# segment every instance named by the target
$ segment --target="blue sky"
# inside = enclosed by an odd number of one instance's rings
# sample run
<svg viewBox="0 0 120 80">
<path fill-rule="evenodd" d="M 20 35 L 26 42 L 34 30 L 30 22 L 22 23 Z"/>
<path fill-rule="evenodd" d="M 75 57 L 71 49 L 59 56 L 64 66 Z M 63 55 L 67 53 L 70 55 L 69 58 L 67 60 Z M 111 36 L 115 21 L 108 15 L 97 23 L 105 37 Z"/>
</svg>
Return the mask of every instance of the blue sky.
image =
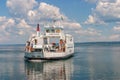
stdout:
<svg viewBox="0 0 120 80">
<path fill-rule="evenodd" d="M 41 30 L 43 30 L 43 25 L 50 22 L 55 19 L 63 25 L 66 32 L 72 34 L 74 37 L 75 42 L 88 42 L 115 41 L 120 41 L 120 1 L 118 0 L 0 0 L 0 28 L 1 26 L 0 33 L 0 44 L 10 44 L 25 43 L 28 38 L 31 34 L 35 33 L 36 25 L 38 22 L 40 25 Z M 62 16 L 64 20 L 62 22 L 60 21 L 61 17 Z"/>
</svg>

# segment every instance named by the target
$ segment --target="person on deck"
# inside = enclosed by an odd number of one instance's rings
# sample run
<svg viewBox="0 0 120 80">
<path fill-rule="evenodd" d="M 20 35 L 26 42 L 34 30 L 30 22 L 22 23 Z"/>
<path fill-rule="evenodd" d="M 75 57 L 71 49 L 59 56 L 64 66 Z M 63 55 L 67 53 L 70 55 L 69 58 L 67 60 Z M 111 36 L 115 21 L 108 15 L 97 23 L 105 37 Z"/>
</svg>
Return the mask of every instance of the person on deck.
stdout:
<svg viewBox="0 0 120 80">
<path fill-rule="evenodd" d="M 29 51 L 30 43 L 28 40 L 26 43 L 26 46 L 25 51 Z"/>
<path fill-rule="evenodd" d="M 37 45 L 37 39 L 33 40 L 35 41 L 35 45 Z"/>
<path fill-rule="evenodd" d="M 31 41 L 30 44 L 29 48 L 29 52 L 32 52 L 34 50 L 33 47 L 33 41 Z"/>
<path fill-rule="evenodd" d="M 60 51 L 65 51 L 65 42 L 61 39 L 60 38 L 59 47 Z"/>
</svg>

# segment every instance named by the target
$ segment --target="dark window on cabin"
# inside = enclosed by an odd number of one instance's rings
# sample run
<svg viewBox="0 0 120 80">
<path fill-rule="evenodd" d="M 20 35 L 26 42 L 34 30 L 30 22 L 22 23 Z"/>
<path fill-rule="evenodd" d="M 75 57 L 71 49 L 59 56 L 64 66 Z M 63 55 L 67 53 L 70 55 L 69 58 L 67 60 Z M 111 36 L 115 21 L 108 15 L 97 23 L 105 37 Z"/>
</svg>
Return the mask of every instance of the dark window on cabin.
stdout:
<svg viewBox="0 0 120 80">
<path fill-rule="evenodd" d="M 42 52 L 42 49 L 36 49 L 33 51 L 38 52 Z"/>
<path fill-rule="evenodd" d="M 51 31 L 47 30 L 45 31 L 48 33 Z"/>
<path fill-rule="evenodd" d="M 53 29 L 51 29 L 51 32 L 54 33 L 56 31 Z"/>
<path fill-rule="evenodd" d="M 48 38 L 44 38 L 44 44 L 48 44 L 47 39 Z"/>
</svg>

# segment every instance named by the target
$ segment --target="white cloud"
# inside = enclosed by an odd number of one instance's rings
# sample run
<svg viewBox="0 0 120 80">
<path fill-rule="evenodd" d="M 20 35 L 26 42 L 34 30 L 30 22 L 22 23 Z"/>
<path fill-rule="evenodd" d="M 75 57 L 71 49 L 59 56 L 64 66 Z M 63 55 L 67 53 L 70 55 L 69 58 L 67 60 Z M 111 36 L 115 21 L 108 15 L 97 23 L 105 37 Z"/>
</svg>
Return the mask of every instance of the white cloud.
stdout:
<svg viewBox="0 0 120 80">
<path fill-rule="evenodd" d="M 91 15 L 89 15 L 87 21 L 85 21 L 85 24 L 91 24 L 95 23 L 95 17 L 94 17 Z"/>
<path fill-rule="evenodd" d="M 52 5 L 50 5 L 46 3 L 42 2 L 41 4 L 40 2 L 39 11 L 40 11 L 43 16 L 44 14 L 44 17 L 55 18 L 61 18 L 61 14 L 60 13 L 59 8 Z"/>
<path fill-rule="evenodd" d="M 69 18 L 61 12 L 59 7 L 43 2 L 39 3 L 37 1 L 33 0 L 7 0 L 7 2 L 6 4 L 12 16 L 12 18 L 8 18 L 4 16 L 2 17 L 0 17 L 0 27 L 1 25 L 0 34 L 0 42 L 11 42 L 12 40 L 16 40 L 19 42 L 24 42 L 25 38 L 26 40 L 30 34 L 31 35 L 34 31 L 35 33 L 36 24 L 39 23 L 41 27 L 41 29 L 43 25 L 48 23 L 48 24 L 54 21 L 56 21 L 55 24 L 59 24 L 62 23 L 62 24 L 68 32 L 72 33 L 72 35 L 74 35 L 78 42 L 80 40 L 82 41 L 87 40 L 94 41 L 111 40 L 118 40 L 120 39 L 120 35 L 118 34 L 113 34 L 111 33 L 110 35 L 106 36 L 99 30 L 92 28 L 83 29 L 80 23 L 74 22 L 76 21 L 69 20 Z M 92 14 L 89 15 L 87 21 L 86 19 L 85 24 L 104 24 L 107 22 L 113 21 L 115 22 L 119 22 L 120 18 L 120 5 L 119 7 L 120 1 L 118 0 L 86 0 L 86 1 L 94 3 L 98 3 L 96 4 L 96 8 L 92 9 Z M 118 26 L 113 27 L 113 29 L 116 32 L 120 31 L 120 27 Z M 19 40 L 19 39 L 23 39 L 23 40 Z M 82 39 L 83 37 L 85 39 Z M 82 35 L 82 38 L 81 37 Z"/>
<path fill-rule="evenodd" d="M 6 17 L 4 16 L 2 17 L 0 17 L 0 22 L 7 20 L 6 19 Z"/>
<path fill-rule="evenodd" d="M 1 20 L 0 21 L 1 22 L 0 25 L 1 26 L 0 33 L 4 36 L 8 35 L 10 34 L 6 31 L 7 27 L 9 27 L 14 26 L 15 22 L 12 18 L 9 19 L 5 17 L 0 17 Z"/>
<path fill-rule="evenodd" d="M 94 23 L 98 24 L 101 23 L 99 24 L 104 23 L 115 22 L 119 22 L 120 20 L 120 8 L 119 3 L 120 5 L 120 0 L 99 0 L 96 5 L 96 8 L 92 10 L 92 14 L 89 15 L 87 20 L 84 22 L 91 24 L 96 24 Z"/>
<path fill-rule="evenodd" d="M 2 22 L 0 25 L 1 27 L 0 32 L 1 36 L 0 34 L 1 37 L 13 36 L 14 34 L 14 36 L 20 34 L 18 33 L 22 31 L 26 32 L 26 28 L 28 31 L 33 28 L 24 21 L 26 20 L 22 20 L 18 22 L 20 23 L 16 24 L 14 19 L 11 18 L 1 17 L 0 16 L 1 20 L 0 22 Z"/>
<path fill-rule="evenodd" d="M 40 22 L 40 24 L 44 24 L 49 23 L 55 21 L 62 21 L 60 20 L 68 21 L 68 20 L 67 16 L 66 16 L 60 12 L 60 9 L 58 7 L 48 4 L 44 2 L 41 2 L 39 5 L 39 7 L 35 9 L 31 10 L 28 11 L 27 16 L 27 22 L 32 23 L 36 23 L 36 24 Z"/>
<path fill-rule="evenodd" d="M 11 13 L 11 15 L 18 17 L 23 17 L 21 18 L 25 17 L 27 12 L 32 9 L 37 5 L 37 2 L 34 0 L 7 0 L 6 4 L 8 8 Z"/>
<path fill-rule="evenodd" d="M 38 16 L 39 14 L 41 19 L 51 20 L 49 19 L 54 20 L 61 20 L 62 19 L 67 20 L 67 17 L 63 14 L 61 13 L 59 8 L 55 6 L 42 2 L 41 1 L 38 11 L 37 9 Z"/>
<path fill-rule="evenodd" d="M 71 19 L 70 21 L 69 18 L 63 14 L 62 13 L 59 8 L 53 5 L 52 5 L 42 2 L 39 4 L 34 0 L 31 1 L 27 0 L 23 1 L 19 0 L 15 1 L 17 0 L 7 0 L 7 3 L 6 4 L 12 16 L 12 18 L 8 18 L 4 16 L 2 17 L 0 17 L 0 24 L 1 28 L 0 31 L 0 38 L 1 36 L 0 42 L 5 42 L 3 43 L 7 42 L 7 43 L 12 41 L 15 40 L 16 40 L 15 43 L 18 42 L 23 42 L 22 40 L 24 40 L 34 32 L 35 32 L 36 24 L 39 23 L 40 23 L 40 26 L 44 26 L 43 25 L 43 24 L 50 23 L 54 21 L 55 19 L 55 24 L 62 23 L 63 26 L 65 26 L 65 29 L 72 30 L 77 30 L 81 28 L 81 25 L 79 23 L 75 22 L 74 23 Z M 23 39 L 21 40 L 20 40 L 18 39 Z M 44 27 L 40 27 L 42 28 Z"/>
<path fill-rule="evenodd" d="M 117 0 L 85 0 L 86 2 L 95 3 L 100 2 L 98 1 L 107 2 L 115 2 Z"/>
<path fill-rule="evenodd" d="M 18 33 L 19 35 L 23 35 L 24 33 L 24 31 L 19 31 Z"/>
<path fill-rule="evenodd" d="M 27 15 L 30 17 L 34 17 L 36 15 L 34 11 L 30 10 L 29 10 Z"/>
<path fill-rule="evenodd" d="M 105 25 L 106 23 L 102 20 L 100 19 L 98 15 L 94 14 L 90 15 L 89 14 L 88 19 L 83 23 L 88 24 L 94 24 L 101 25 Z"/>
<path fill-rule="evenodd" d="M 79 23 L 75 22 L 62 22 L 62 25 L 67 28 L 76 29 L 81 28 L 81 25 Z"/>
<path fill-rule="evenodd" d="M 109 37 L 111 40 L 117 41 L 115 40 L 120 40 L 120 34 L 114 34 Z"/>
<path fill-rule="evenodd" d="M 33 24 L 37 23 L 35 24 L 40 23 L 42 27 L 45 23 L 46 24 L 53 23 L 55 20 L 55 24 L 60 25 L 58 24 L 62 25 L 67 28 L 72 29 L 76 28 L 80 28 L 81 26 L 79 23 L 71 21 L 67 18 L 68 17 L 61 13 L 61 12 L 59 8 L 53 5 L 48 4 L 44 2 L 42 2 L 38 5 L 40 6 L 36 9 L 32 10 L 31 9 L 28 13 L 28 20 L 26 20 L 30 23 L 35 23 Z"/>
<path fill-rule="evenodd" d="M 0 35 L 1 39 L 0 37 L 0 42 L 8 41 L 9 39 L 9 37 L 10 33 L 6 30 L 8 26 L 9 27 L 13 25 L 14 25 L 14 20 L 10 18 L 11 19 L 9 19 L 4 16 L 2 17 L 0 17 L 0 29 L 1 27 L 0 31 Z"/>
<path fill-rule="evenodd" d="M 48 22 L 52 22 L 54 20 L 58 21 L 62 20 L 67 21 L 68 19 L 65 15 L 61 13 L 59 8 L 53 5 L 48 4 L 44 2 L 42 2 L 39 4 L 34 0 L 31 1 L 27 0 L 23 1 L 19 0 L 15 1 L 17 0 L 8 0 L 7 3 L 6 2 L 8 8 L 11 13 L 11 15 L 15 18 L 20 18 L 26 20 L 27 23 L 35 24 L 39 23 L 42 24 L 46 24 Z"/>
<path fill-rule="evenodd" d="M 114 26 L 113 29 L 115 31 L 120 31 L 120 26 Z"/>
<path fill-rule="evenodd" d="M 85 30 L 81 29 L 77 31 L 74 31 L 77 33 L 81 35 L 82 36 L 101 36 L 101 31 L 97 30 L 93 28 L 89 28 Z"/>
<path fill-rule="evenodd" d="M 24 19 L 23 19 L 19 21 L 18 22 L 17 24 L 15 20 L 11 18 L 7 18 L 3 16 L 4 17 L 0 17 L 0 24 L 1 28 L 0 31 L 0 35 L 1 39 L 0 37 L 0 43 L 11 43 L 18 42 L 22 42 L 22 40 L 25 40 L 27 36 L 29 36 L 34 30 L 31 26 L 26 23 Z"/>
<path fill-rule="evenodd" d="M 120 18 L 120 5 L 119 7 L 120 1 L 118 0 L 115 1 L 117 2 L 104 2 L 100 1 L 97 6 L 96 8 L 96 12 L 97 12 L 102 16 L 107 18 L 108 16 L 111 18 Z M 108 19 L 109 19 L 110 18 L 108 18 Z"/>
<path fill-rule="evenodd" d="M 31 28 L 31 26 L 30 26 L 26 23 L 24 19 L 23 18 L 17 26 L 21 28 Z"/>
</svg>

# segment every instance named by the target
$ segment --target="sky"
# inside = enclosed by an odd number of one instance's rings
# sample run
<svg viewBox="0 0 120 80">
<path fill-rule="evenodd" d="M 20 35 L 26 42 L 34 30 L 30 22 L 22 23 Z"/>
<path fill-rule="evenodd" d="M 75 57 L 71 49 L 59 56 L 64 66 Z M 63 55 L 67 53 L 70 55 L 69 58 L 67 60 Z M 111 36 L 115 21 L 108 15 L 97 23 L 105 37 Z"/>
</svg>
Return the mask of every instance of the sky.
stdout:
<svg viewBox="0 0 120 80">
<path fill-rule="evenodd" d="M 104 42 L 111 41 L 120 41 L 120 0 L 0 0 L 0 44 L 24 44 L 33 33 L 35 33 L 36 27 L 36 26 L 39 22 L 40 25 L 41 33 L 43 33 L 44 27 L 44 25 L 47 25 L 53 22 L 53 20 L 56 20 L 56 24 L 60 23 L 64 28 L 65 32 L 73 35 L 74 37 L 74 41 L 77 42 L 101 42 L 106 41 Z"/>
</svg>

